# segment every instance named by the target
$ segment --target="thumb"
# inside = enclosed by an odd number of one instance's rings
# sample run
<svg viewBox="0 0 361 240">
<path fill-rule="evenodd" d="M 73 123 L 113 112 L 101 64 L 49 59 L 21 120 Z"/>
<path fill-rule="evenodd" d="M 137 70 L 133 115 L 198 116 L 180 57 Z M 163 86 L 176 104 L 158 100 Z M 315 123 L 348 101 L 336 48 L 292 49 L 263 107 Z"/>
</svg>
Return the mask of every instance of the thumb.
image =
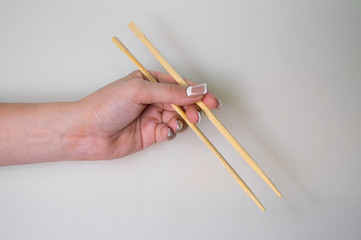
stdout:
<svg viewBox="0 0 361 240">
<path fill-rule="evenodd" d="M 135 84 L 136 92 L 136 98 L 141 104 L 162 103 L 174 104 L 182 106 L 185 105 L 189 105 L 201 100 L 207 92 L 207 88 L 205 83 L 186 87 L 175 84 L 157 83 L 150 82 L 142 80 L 140 84 Z"/>
</svg>

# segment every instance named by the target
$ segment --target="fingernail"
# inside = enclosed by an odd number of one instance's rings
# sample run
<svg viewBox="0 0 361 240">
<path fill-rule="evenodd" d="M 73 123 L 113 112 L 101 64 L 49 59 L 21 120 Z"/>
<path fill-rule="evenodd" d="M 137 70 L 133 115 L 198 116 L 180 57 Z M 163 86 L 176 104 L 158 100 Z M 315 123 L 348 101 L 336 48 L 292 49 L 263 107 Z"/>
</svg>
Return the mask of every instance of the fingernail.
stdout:
<svg viewBox="0 0 361 240">
<path fill-rule="evenodd" d="M 168 128 L 168 138 L 171 138 L 174 134 L 174 133 L 171 128 Z"/>
<path fill-rule="evenodd" d="M 182 130 L 184 126 L 182 121 L 178 120 L 176 120 L 177 128 L 177 132 L 181 131 Z"/>
<path fill-rule="evenodd" d="M 198 120 L 197 124 L 200 123 L 200 122 L 202 118 L 201 113 L 202 112 L 198 111 L 199 120 Z"/>
<path fill-rule="evenodd" d="M 218 102 L 218 104 L 216 108 L 219 110 L 220 108 L 221 110 L 222 105 L 221 101 L 217 98 L 216 99 Z"/>
<path fill-rule="evenodd" d="M 199 84 L 187 87 L 186 92 L 188 96 L 193 96 L 193 97 L 206 94 L 207 92 L 207 88 L 206 83 L 202 83 L 204 84 Z"/>
</svg>

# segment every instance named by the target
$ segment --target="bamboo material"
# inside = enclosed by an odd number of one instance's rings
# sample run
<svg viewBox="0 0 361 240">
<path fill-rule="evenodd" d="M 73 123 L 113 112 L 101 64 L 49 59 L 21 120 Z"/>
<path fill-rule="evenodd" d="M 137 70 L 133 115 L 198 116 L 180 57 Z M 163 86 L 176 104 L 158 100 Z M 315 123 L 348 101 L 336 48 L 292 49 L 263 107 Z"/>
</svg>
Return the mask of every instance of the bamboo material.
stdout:
<svg viewBox="0 0 361 240">
<path fill-rule="evenodd" d="M 204 103 L 202 100 L 196 103 L 202 110 L 210 120 L 222 134 L 226 138 L 242 157 L 249 165 L 266 183 L 279 197 L 283 196 L 275 186 L 258 165 L 247 152 L 238 142 L 224 126 Z M 128 24 L 128 26 L 132 31 L 146 46 L 168 72 L 177 82 L 179 84 L 184 86 L 188 86 L 187 82 L 181 77 L 169 63 L 153 45 L 140 29 L 136 25 L 133 21 Z"/>
<path fill-rule="evenodd" d="M 200 130 L 199 128 L 188 120 L 183 110 L 179 106 L 171 104 L 175 110 L 191 128 L 197 135 L 207 146 L 212 152 L 219 160 L 235 180 L 247 194 L 262 211 L 265 211 L 265 209 L 261 203 L 247 185 L 224 158 L 214 146 Z M 112 40 L 118 48 L 128 56 L 143 74 L 149 81 L 154 82 L 158 82 L 144 67 L 134 56 L 125 46 L 120 40 L 113 36 Z"/>
</svg>

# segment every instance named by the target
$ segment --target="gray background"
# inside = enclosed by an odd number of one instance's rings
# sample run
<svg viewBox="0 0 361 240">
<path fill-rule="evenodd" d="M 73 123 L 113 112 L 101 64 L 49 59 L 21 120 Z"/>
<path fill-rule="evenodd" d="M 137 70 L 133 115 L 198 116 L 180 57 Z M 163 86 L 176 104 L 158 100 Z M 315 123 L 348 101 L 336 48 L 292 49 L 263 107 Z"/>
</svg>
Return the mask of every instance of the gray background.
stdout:
<svg viewBox="0 0 361 240">
<path fill-rule="evenodd" d="M 182 75 L 198 83 L 207 82 L 210 90 L 223 102 L 223 108 L 215 113 L 248 151 L 284 194 L 281 200 L 268 188 L 205 118 L 199 125 L 254 191 L 266 208 L 263 214 L 240 188 L 217 160 L 191 130 L 178 136 L 175 140 L 157 145 L 131 156 L 111 161 L 83 162 L 61 162 L 5 167 L 0 167 L 0 239 L 8 240 L 15 239 L 361 239 L 361 146 L 361 1 L 241 1 L 237 0 L 209 1 L 184 0 L 180 1 L 159 0 L 145 1 L 44 1 L 0 1 L 0 102 L 40 102 L 77 100 L 136 69 L 133 63 L 115 47 L 111 40 L 112 35 L 118 36 L 148 69 L 164 71 L 154 58 L 125 25 L 133 19 L 156 46 Z"/>
</svg>

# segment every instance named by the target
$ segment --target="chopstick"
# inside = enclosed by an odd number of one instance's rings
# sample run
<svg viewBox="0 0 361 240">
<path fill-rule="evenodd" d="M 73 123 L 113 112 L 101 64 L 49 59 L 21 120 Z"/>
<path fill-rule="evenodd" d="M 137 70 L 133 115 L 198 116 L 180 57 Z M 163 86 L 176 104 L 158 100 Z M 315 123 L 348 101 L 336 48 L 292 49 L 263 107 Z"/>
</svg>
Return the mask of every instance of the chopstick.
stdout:
<svg viewBox="0 0 361 240">
<path fill-rule="evenodd" d="M 258 165 L 247 152 L 238 142 L 224 126 L 216 117 L 202 100 L 196 103 L 215 126 L 230 143 L 237 151 L 248 164 L 279 197 L 283 196 L 267 176 Z M 157 59 L 174 79 L 176 80 L 179 85 L 188 86 L 187 82 L 181 77 L 169 63 L 154 46 L 144 34 L 137 26 L 132 20 L 128 25 L 131 30 L 146 46 Z"/>
<path fill-rule="evenodd" d="M 200 130 L 199 128 L 188 120 L 185 113 L 179 106 L 172 104 L 172 106 L 175 110 L 183 119 L 189 126 L 197 135 L 207 146 L 212 152 L 216 156 L 226 169 L 241 187 L 246 193 L 261 210 L 265 212 L 265 209 L 261 203 L 251 190 L 242 179 L 235 171 L 219 152 L 214 146 Z M 134 56 L 121 41 L 117 38 L 113 36 L 112 40 L 115 45 L 123 52 L 129 57 L 142 73 L 149 81 L 157 83 L 157 81 Z"/>
</svg>

